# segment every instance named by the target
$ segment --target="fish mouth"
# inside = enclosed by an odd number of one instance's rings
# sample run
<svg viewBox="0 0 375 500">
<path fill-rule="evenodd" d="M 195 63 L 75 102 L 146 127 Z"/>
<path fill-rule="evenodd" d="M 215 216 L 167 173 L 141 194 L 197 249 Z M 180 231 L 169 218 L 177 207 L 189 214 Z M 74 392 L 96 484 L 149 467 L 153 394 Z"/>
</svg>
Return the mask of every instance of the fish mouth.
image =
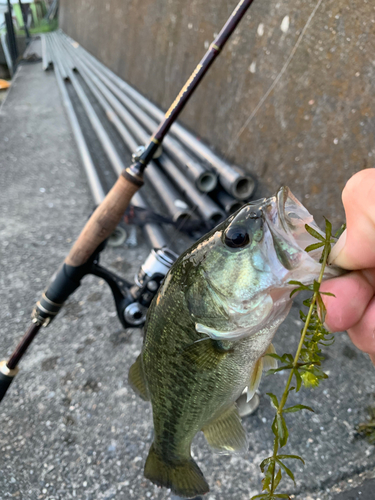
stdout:
<svg viewBox="0 0 375 500">
<path fill-rule="evenodd" d="M 257 208 L 260 212 L 264 214 L 265 219 L 272 232 L 276 230 L 289 234 L 293 225 L 293 222 L 289 216 L 287 206 L 294 203 L 300 205 L 297 199 L 292 194 L 290 190 L 287 186 L 282 186 L 274 196 L 257 200 L 249 204 Z"/>
<path fill-rule="evenodd" d="M 276 198 L 277 210 L 279 216 L 279 220 L 283 230 L 287 233 L 291 232 L 295 226 L 295 221 L 293 221 L 293 218 L 301 220 L 301 218 L 298 214 L 298 211 L 302 208 L 306 211 L 300 202 L 293 195 L 290 190 L 287 186 L 282 186 L 276 194 Z M 296 209 L 294 213 L 292 206 Z"/>
<path fill-rule="evenodd" d="M 298 235 L 302 233 L 306 233 L 305 226 L 306 224 L 311 225 L 316 229 L 318 233 L 325 235 L 316 224 L 313 217 L 300 201 L 296 198 L 288 187 L 284 186 L 278 190 L 276 196 L 277 210 L 278 212 L 280 224 L 285 232 L 291 234 L 298 239 Z"/>
<path fill-rule="evenodd" d="M 321 234 L 320 230 L 316 225 L 311 214 L 307 210 L 292 193 L 288 186 L 283 186 L 277 192 L 275 196 L 270 201 L 271 209 L 268 214 L 273 214 L 273 217 L 269 217 L 269 227 L 273 240 L 274 247 L 279 260 L 284 267 L 290 271 L 300 265 L 305 248 L 316 241 L 306 230 L 305 224 L 311 225 Z"/>
<path fill-rule="evenodd" d="M 279 260 L 284 267 L 289 270 L 293 270 L 300 266 L 303 262 L 307 263 L 311 266 L 314 261 L 320 267 L 319 260 L 321 256 L 322 249 L 320 248 L 306 253 L 306 248 L 312 244 L 317 243 L 317 239 L 306 230 L 306 225 L 310 227 L 324 238 L 325 234 L 315 222 L 313 217 L 307 209 L 293 194 L 287 186 L 284 186 L 279 189 L 274 197 L 268 199 L 266 214 L 267 224 L 273 239 L 273 243 Z M 338 271 L 330 266 L 326 269 L 325 278 L 338 275 Z"/>
<path fill-rule="evenodd" d="M 250 204 L 254 212 L 257 211 L 261 217 L 263 217 L 275 241 L 276 238 L 284 249 L 283 253 L 298 249 L 303 251 L 309 245 L 316 242 L 315 238 L 310 235 L 306 230 L 306 224 L 312 227 L 315 231 L 324 236 L 323 232 L 316 224 L 313 217 L 300 201 L 296 198 L 287 186 L 281 186 L 275 195 L 269 198 L 258 200 Z"/>
<path fill-rule="evenodd" d="M 288 232 L 288 227 L 286 223 L 286 220 L 285 207 L 288 196 L 290 192 L 289 188 L 285 186 L 283 186 L 277 191 L 276 196 L 276 200 L 277 212 L 279 216 L 279 220 L 282 227 L 284 231 Z"/>
</svg>

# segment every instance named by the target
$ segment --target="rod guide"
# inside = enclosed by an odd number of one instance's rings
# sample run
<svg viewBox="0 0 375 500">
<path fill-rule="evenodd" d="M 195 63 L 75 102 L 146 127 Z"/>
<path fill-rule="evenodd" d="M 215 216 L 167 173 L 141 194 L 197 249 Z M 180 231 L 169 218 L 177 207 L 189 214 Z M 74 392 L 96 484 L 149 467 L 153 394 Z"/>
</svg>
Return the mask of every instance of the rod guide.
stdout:
<svg viewBox="0 0 375 500">
<path fill-rule="evenodd" d="M 8 361 L 4 360 L 0 362 L 0 373 L 8 377 L 14 378 L 18 373 L 19 371 L 19 369 L 17 366 L 15 369 L 9 369 L 7 366 L 7 362 Z"/>
</svg>

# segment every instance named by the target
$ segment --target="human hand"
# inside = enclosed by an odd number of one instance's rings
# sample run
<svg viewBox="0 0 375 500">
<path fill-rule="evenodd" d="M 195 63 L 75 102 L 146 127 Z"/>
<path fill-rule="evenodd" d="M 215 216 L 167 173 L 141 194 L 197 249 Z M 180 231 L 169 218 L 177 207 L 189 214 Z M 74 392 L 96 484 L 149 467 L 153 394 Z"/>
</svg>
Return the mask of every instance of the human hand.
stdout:
<svg viewBox="0 0 375 500">
<path fill-rule="evenodd" d="M 321 291 L 333 293 L 336 297 L 322 296 L 328 312 L 325 321 L 328 330 L 334 332 L 347 330 L 352 341 L 359 349 L 369 354 L 372 361 L 375 366 L 375 169 L 366 169 L 354 175 L 348 182 L 343 190 L 342 197 L 346 215 L 347 228 L 333 248 L 328 262 L 354 272 L 325 282 L 321 286 Z"/>
</svg>

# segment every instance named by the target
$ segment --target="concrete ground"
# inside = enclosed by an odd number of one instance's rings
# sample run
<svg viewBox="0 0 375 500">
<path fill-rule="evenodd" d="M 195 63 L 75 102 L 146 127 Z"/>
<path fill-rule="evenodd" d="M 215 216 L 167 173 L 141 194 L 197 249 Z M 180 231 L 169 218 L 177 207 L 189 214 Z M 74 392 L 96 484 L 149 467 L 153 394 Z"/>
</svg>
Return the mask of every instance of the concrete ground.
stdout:
<svg viewBox="0 0 375 500">
<path fill-rule="evenodd" d="M 168 490 L 157 488 L 143 477 L 143 467 L 152 439 L 151 409 L 149 404 L 136 397 L 127 384 L 128 369 L 141 350 L 142 339 L 140 330 L 123 331 L 120 326 L 109 290 L 103 282 L 88 276 L 53 323 L 39 334 L 20 366 L 20 372 L 0 407 L 0 499 L 47 500 L 176 499 Z M 53 73 L 42 71 L 41 64 L 20 66 L 8 96 L 1 109 L 0 132 L 1 171 L 0 180 L 0 272 L 1 326 L 0 360 L 7 357 L 29 324 L 31 310 L 51 276 L 64 258 L 91 211 L 92 201 Z M 291 402 L 311 405 L 316 413 L 296 413 L 288 418 L 290 437 L 286 452 L 301 455 L 306 461 L 306 467 L 291 464 L 296 476 L 296 485 L 286 479 L 282 491 L 290 492 L 293 498 L 304 500 L 373 500 L 375 496 L 375 447 L 356 437 L 355 426 L 366 418 L 366 407 L 375 404 L 375 371 L 367 357 L 352 345 L 346 334 L 338 334 L 334 345 L 328 348 L 323 368 L 330 376 L 317 390 L 302 390 Z M 211 487 L 207 500 L 245 500 L 260 492 L 261 477 L 258 463 L 270 453 L 272 442 L 270 426 L 273 414 L 266 392 L 281 393 L 285 384 L 285 374 L 264 378 L 261 385 L 261 404 L 256 414 L 243 420 L 251 442 L 248 455 L 230 457 L 213 455 L 200 434 L 194 442 L 193 452 Z M 105 265 L 130 280 L 149 252 L 140 236 L 138 248 L 107 249 L 102 257 Z M 277 334 L 275 344 L 278 352 L 295 352 L 300 326 L 297 303 Z"/>
<path fill-rule="evenodd" d="M 8 91 L 9 90 L 1 90 L 0 93 L 0 104 L 4 101 L 7 95 Z"/>
</svg>

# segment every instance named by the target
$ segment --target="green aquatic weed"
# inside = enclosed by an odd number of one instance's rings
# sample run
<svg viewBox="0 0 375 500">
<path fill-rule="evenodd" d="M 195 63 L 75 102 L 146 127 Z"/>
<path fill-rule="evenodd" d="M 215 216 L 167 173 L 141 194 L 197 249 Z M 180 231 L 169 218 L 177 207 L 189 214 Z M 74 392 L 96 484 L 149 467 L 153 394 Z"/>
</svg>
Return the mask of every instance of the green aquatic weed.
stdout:
<svg viewBox="0 0 375 500">
<path fill-rule="evenodd" d="M 358 425 L 357 430 L 359 434 L 366 438 L 370 443 L 375 445 L 375 407 L 368 407 L 367 410 L 368 415 L 367 422 L 361 423 Z"/>
<path fill-rule="evenodd" d="M 286 414 L 305 410 L 313 412 L 311 407 L 299 404 L 294 406 L 286 407 L 286 403 L 289 395 L 292 391 L 298 392 L 302 386 L 309 387 L 317 387 L 321 380 L 328 378 L 321 368 L 321 362 L 323 358 L 321 351 L 321 346 L 330 346 L 334 341 L 333 335 L 324 328 L 326 309 L 322 299 L 323 293 L 320 288 L 331 247 L 335 241 L 332 237 L 332 227 L 330 222 L 326 219 L 325 237 L 306 224 L 305 229 L 318 240 L 315 244 L 310 245 L 305 249 L 307 252 L 322 248 L 321 269 L 318 280 L 309 286 L 297 281 L 289 281 L 297 287 L 292 291 L 291 296 L 300 291 L 308 291 L 313 294 L 302 303 L 308 308 L 307 313 L 300 311 L 300 317 L 304 324 L 301 333 L 301 338 L 295 356 L 287 353 L 280 356 L 276 354 L 268 354 L 280 362 L 281 366 L 268 372 L 273 373 L 284 371 L 289 371 L 289 375 L 285 389 L 280 400 L 273 393 L 267 393 L 276 412 L 271 428 L 274 436 L 273 454 L 262 461 L 260 468 L 264 476 L 262 483 L 262 493 L 254 496 L 250 500 L 274 500 L 280 498 L 291 498 L 287 493 L 276 493 L 284 473 L 295 482 L 294 474 L 285 462 L 291 460 L 298 460 L 305 464 L 304 460 L 298 455 L 280 453 L 280 450 L 288 443 L 289 433 L 285 418 Z M 337 238 L 344 229 L 343 225 L 336 235 Z M 326 292 L 324 295 L 333 295 Z"/>
</svg>

